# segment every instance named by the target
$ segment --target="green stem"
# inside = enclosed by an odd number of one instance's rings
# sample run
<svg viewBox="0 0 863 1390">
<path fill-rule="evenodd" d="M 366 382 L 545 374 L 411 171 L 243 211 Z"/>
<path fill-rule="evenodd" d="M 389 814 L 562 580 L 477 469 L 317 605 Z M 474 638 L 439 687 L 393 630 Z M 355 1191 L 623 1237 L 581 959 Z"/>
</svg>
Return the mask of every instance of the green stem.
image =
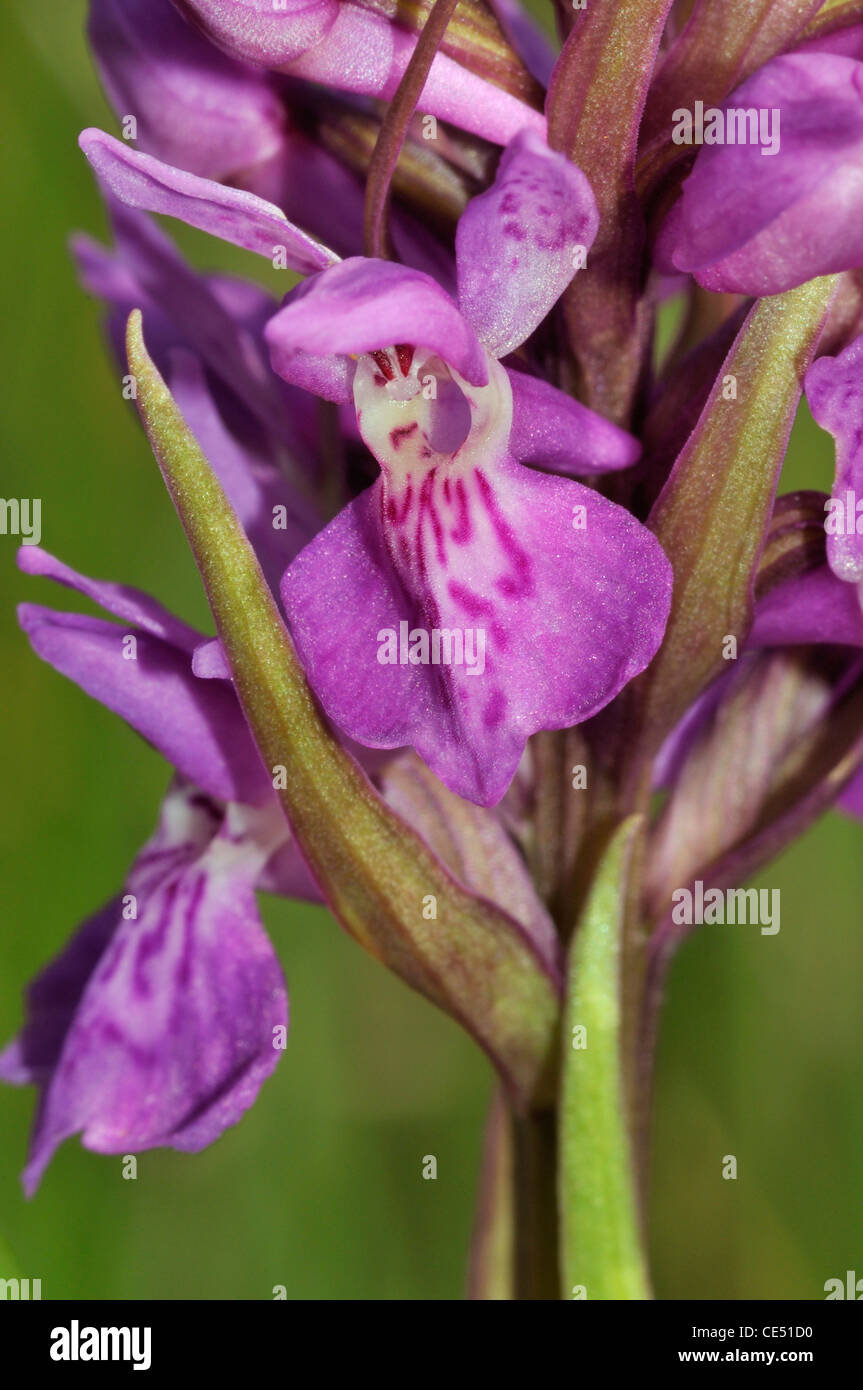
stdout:
<svg viewBox="0 0 863 1390">
<path fill-rule="evenodd" d="M 620 825 L 601 862 L 571 948 L 564 1020 L 558 1180 L 564 1297 L 609 1300 L 642 1300 L 651 1298 L 643 1243 L 632 1138 L 634 1078 L 627 1084 L 625 1073 L 634 1074 L 637 1052 L 624 1035 L 624 1017 L 631 1017 L 634 1000 L 627 999 L 624 1013 L 624 936 L 630 900 L 633 854 L 643 821 L 636 815 Z"/>
</svg>

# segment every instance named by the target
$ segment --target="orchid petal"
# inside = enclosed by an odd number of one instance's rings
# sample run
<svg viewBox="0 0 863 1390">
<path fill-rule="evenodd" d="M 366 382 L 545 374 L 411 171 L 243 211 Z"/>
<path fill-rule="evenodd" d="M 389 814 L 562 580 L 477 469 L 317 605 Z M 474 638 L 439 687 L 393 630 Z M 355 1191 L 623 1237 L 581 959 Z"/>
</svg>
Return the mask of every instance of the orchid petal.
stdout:
<svg viewBox="0 0 863 1390">
<path fill-rule="evenodd" d="M 523 59 L 529 71 L 544 87 L 548 86 L 552 71 L 558 55 L 547 35 L 519 0 L 490 0 L 491 7 L 514 49 Z"/>
<path fill-rule="evenodd" d="M 635 437 L 544 380 L 507 368 L 513 395 L 513 420 L 510 447 L 513 457 L 519 462 L 538 465 L 549 471 L 576 476 L 587 476 L 615 471 L 632 466 L 640 457 L 641 445 Z"/>
<path fill-rule="evenodd" d="M 176 617 L 149 595 L 137 589 L 107 581 L 94 580 L 74 570 L 38 546 L 22 546 L 17 553 L 18 568 L 25 574 L 48 578 L 85 596 L 114 616 L 180 650 L 191 653 L 201 640 L 200 633 Z"/>
<path fill-rule="evenodd" d="M 351 258 L 295 288 L 266 329 L 274 368 L 284 375 L 291 370 L 291 358 L 299 351 L 318 359 L 360 354 L 397 345 L 421 343 L 433 349 L 473 384 L 481 387 L 488 380 L 484 354 L 470 325 L 466 322 L 449 296 L 426 274 L 394 263 L 363 258 Z"/>
<path fill-rule="evenodd" d="M 803 644 L 829 643 L 863 648 L 863 613 L 855 588 L 838 580 L 832 571 L 825 566 L 820 567 L 776 586 L 758 604 L 752 629 L 747 640 L 747 646 L 755 648 Z"/>
<path fill-rule="evenodd" d="M 78 142 L 102 183 L 121 201 L 130 206 L 175 217 L 188 224 L 272 260 L 276 250 L 283 250 L 287 266 L 299 273 L 312 273 L 336 262 L 339 258 L 289 221 L 279 208 L 256 195 L 178 170 L 146 154 L 135 151 L 100 130 L 91 128 L 83 132 Z"/>
<path fill-rule="evenodd" d="M 503 153 L 494 184 L 487 192 L 471 200 L 459 222 L 456 239 L 460 308 L 488 350 L 500 358 L 525 341 L 549 312 L 584 261 L 597 233 L 599 218 L 595 199 L 585 175 L 562 154 L 550 150 L 534 131 L 522 131 Z"/>
<path fill-rule="evenodd" d="M 229 432 L 214 402 L 198 359 L 189 353 L 176 351 L 170 376 L 173 392 L 184 417 L 218 476 L 254 548 L 266 578 L 275 592 L 286 565 L 319 528 L 319 520 L 312 508 L 291 490 L 275 465 L 252 460 Z"/>
<path fill-rule="evenodd" d="M 132 308 L 147 308 L 154 353 L 162 371 L 170 376 L 174 348 L 191 349 L 218 380 L 212 384 L 221 404 L 230 398 L 233 428 L 239 429 L 249 446 L 266 450 L 287 447 L 292 457 L 302 461 L 306 472 L 314 476 L 318 451 L 310 447 L 313 423 L 306 395 L 287 386 L 270 368 L 262 332 L 276 305 L 270 295 L 248 282 L 196 273 L 181 259 L 172 243 L 150 217 L 110 198 L 110 212 L 117 250 L 112 254 L 86 238 L 75 238 L 74 249 L 84 283 L 91 293 L 107 301 L 111 309 L 107 326 L 114 351 L 125 371 L 125 323 Z"/>
<path fill-rule="evenodd" d="M 197 680 L 192 673 L 189 653 L 134 626 L 125 626 L 78 614 L 56 611 L 29 603 L 19 605 L 19 621 L 36 653 L 90 695 L 126 720 L 147 741 L 160 751 L 174 767 L 217 799 L 256 803 L 266 799 L 272 790 L 232 690 L 219 682 Z"/>
<path fill-rule="evenodd" d="M 386 19 L 349 3 L 341 5 L 337 19 L 324 40 L 282 68 L 286 72 L 339 90 L 350 91 L 391 100 L 416 46 L 416 37 Z M 545 134 L 545 119 L 539 112 L 438 51 L 419 99 L 419 109 L 493 142 L 504 146 L 522 128 L 534 129 L 541 137 Z"/>
</svg>

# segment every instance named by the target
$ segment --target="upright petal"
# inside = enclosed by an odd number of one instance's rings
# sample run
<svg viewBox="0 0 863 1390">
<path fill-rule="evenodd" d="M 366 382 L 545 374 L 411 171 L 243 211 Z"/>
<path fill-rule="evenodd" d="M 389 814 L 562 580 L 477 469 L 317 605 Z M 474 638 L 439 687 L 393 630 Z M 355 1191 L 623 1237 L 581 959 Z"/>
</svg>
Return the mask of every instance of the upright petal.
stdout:
<svg viewBox="0 0 863 1390">
<path fill-rule="evenodd" d="M 79 1131 L 85 1147 L 100 1153 L 134 1152 L 160 1146 L 195 1152 L 218 1138 L 251 1104 L 278 1061 L 288 1020 L 285 985 L 279 964 L 260 923 L 254 893 L 255 878 L 272 845 L 256 841 L 254 818 L 229 817 L 191 788 L 178 787 L 166 799 L 160 825 L 131 870 L 122 899 L 91 919 L 66 951 L 30 988 L 30 1017 L 21 1036 L 0 1060 L 0 1074 L 10 1081 L 36 1080 L 43 1088 L 24 1178 L 25 1191 L 32 1194 L 58 1145 Z"/>
<path fill-rule="evenodd" d="M 550 150 L 544 140 L 533 131 L 521 131 L 503 153 L 493 187 L 470 201 L 459 222 L 456 240 L 460 308 L 486 347 L 497 357 L 505 356 L 529 337 L 566 288 L 584 261 L 598 229 L 598 208 L 589 184 L 583 173 L 562 154 Z"/>
<path fill-rule="evenodd" d="M 207 178 L 223 179 L 271 157 L 283 146 L 285 138 L 285 112 L 269 76 L 229 59 L 186 23 L 168 0 L 91 0 L 88 33 L 104 88 L 119 119 L 132 113 L 137 123 L 137 141 L 141 149 L 173 165 Z"/>
<path fill-rule="evenodd" d="M 775 58 L 740 86 L 717 115 L 715 126 L 724 143 L 705 144 L 660 237 L 656 256 L 661 269 L 691 272 L 707 289 L 757 295 L 774 295 L 818 276 L 863 265 L 863 182 L 860 172 L 863 143 L 863 65 L 847 57 L 820 53 L 798 53 Z M 746 132 L 746 143 L 737 143 L 738 131 Z"/>
<path fill-rule="evenodd" d="M 389 399 L 367 358 L 359 360 L 355 390 L 363 435 L 382 466 L 383 476 L 319 534 L 286 571 L 281 593 L 297 648 L 314 690 L 334 722 L 359 742 L 378 749 L 411 745 L 453 792 L 481 804 L 497 803 L 510 783 L 529 735 L 539 729 L 566 727 L 593 715 L 650 661 L 661 639 L 670 603 L 671 569 L 655 538 L 628 513 L 580 484 L 523 468 L 506 455 L 511 406 L 507 374 L 489 358 L 490 385 L 475 389 L 432 355 L 417 349 L 419 374 L 436 373 L 437 393 L 404 401 Z"/>
<path fill-rule="evenodd" d="M 286 264 L 298 273 L 309 274 L 335 263 L 339 258 L 289 221 L 277 206 L 251 193 L 222 185 L 175 168 L 128 146 L 99 130 L 90 127 L 81 134 L 78 142 L 103 185 L 121 201 L 132 207 L 171 216 L 229 242 L 270 259 L 281 249 Z"/>
</svg>

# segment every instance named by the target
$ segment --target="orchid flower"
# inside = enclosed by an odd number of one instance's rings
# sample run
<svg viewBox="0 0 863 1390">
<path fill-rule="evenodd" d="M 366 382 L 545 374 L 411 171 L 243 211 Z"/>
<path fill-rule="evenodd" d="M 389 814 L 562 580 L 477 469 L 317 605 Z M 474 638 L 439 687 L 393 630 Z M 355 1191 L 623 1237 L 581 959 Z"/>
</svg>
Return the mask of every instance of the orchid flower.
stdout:
<svg viewBox="0 0 863 1390">
<path fill-rule="evenodd" d="M 282 597 L 294 640 L 311 683 L 334 722 L 361 743 L 387 749 L 410 744 L 452 790 L 483 805 L 498 802 L 512 779 L 528 737 L 537 730 L 570 726 L 592 716 L 649 662 L 661 639 L 670 600 L 671 571 L 659 546 L 628 514 L 583 485 L 522 467 L 519 430 L 511 425 L 524 378 L 499 364 L 530 335 L 566 287 L 596 233 L 596 207 L 583 176 L 530 135 L 520 135 L 505 152 L 493 189 L 471 203 L 457 230 L 458 304 L 420 273 L 370 260 L 348 260 L 300 286 L 266 329 L 275 369 L 288 380 L 342 399 L 352 390 L 360 433 L 382 469 L 380 478 L 305 548 L 283 577 Z M 482 662 L 435 666 L 428 647 L 436 632 L 474 633 L 483 646 Z M 398 651 L 383 644 L 395 633 L 411 634 Z"/>
<path fill-rule="evenodd" d="M 735 123 L 732 138 L 702 145 L 678 201 L 661 230 L 656 253 L 657 262 L 663 270 L 689 272 L 709 291 L 764 295 L 780 293 L 816 276 L 863 265 L 859 173 L 863 134 L 863 41 L 855 57 L 825 41 L 773 59 L 735 90 L 719 110 L 732 113 Z M 760 138 L 736 138 L 738 115 L 748 131 L 752 117 L 775 133 L 776 148 Z"/>
<path fill-rule="evenodd" d="M 538 327 L 583 262 L 597 229 L 592 192 L 580 172 L 530 134 L 521 134 L 503 155 L 494 187 L 470 204 L 457 231 L 458 305 L 428 275 L 383 262 L 349 258 L 299 286 L 265 330 L 274 366 L 283 378 L 337 402 L 355 401 L 358 429 L 383 474 L 310 544 L 283 578 L 282 599 L 298 652 L 314 689 L 334 723 L 358 743 L 375 748 L 414 747 L 452 790 L 482 805 L 498 802 L 512 779 L 528 737 L 538 729 L 569 726 L 593 715 L 649 662 L 661 639 L 670 600 L 671 570 L 655 540 L 625 512 L 582 484 L 524 468 L 519 461 L 556 464 L 562 422 L 577 431 L 568 471 L 591 472 L 628 465 L 636 456 L 626 435 L 547 386 L 499 365 Z M 116 197 L 180 216 L 250 248 L 290 237 L 298 270 L 336 258 L 279 224 L 277 209 L 164 168 L 95 132 L 81 138 L 88 156 Z M 445 634 L 458 664 L 430 660 L 441 633 Z M 464 663 L 465 642 L 474 644 L 474 658 Z M 402 651 L 383 647 L 397 633 Z"/>
</svg>

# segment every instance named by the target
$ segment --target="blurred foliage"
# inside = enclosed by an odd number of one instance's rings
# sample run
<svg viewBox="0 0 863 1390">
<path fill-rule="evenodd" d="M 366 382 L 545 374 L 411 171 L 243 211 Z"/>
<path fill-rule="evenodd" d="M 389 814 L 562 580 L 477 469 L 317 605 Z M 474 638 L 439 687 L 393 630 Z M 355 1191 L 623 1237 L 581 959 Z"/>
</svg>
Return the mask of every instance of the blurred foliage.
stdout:
<svg viewBox="0 0 863 1390">
<path fill-rule="evenodd" d="M 18 1185 L 33 1095 L 8 1088 L 0 1090 L 0 1228 L 25 1276 L 42 1279 L 44 1298 L 268 1298 L 283 1283 L 290 1298 L 442 1299 L 460 1297 L 490 1070 L 465 1035 L 373 964 L 321 911 L 266 899 L 263 910 L 292 989 L 292 1032 L 286 1055 L 252 1111 L 214 1147 L 197 1157 L 156 1150 L 139 1156 L 137 1181 L 122 1179 L 122 1159 L 90 1155 L 73 1139 L 61 1149 L 33 1202 L 25 1204 Z M 654 1278 L 660 1298 L 822 1298 L 825 1279 L 863 1265 L 863 1098 L 860 1086 L 863 862 L 860 828 L 834 813 L 760 880 L 782 890 L 782 932 L 767 938 L 750 928 L 705 928 L 684 948 L 673 972 L 660 1050 L 652 1211 Z M 98 308 L 79 291 L 65 245 L 73 228 L 103 235 L 104 215 L 76 138 L 84 124 L 116 129 L 92 72 L 82 35 L 84 0 L 11 0 L 0 11 L 6 78 L 0 91 L 7 198 L 4 315 L 3 496 L 42 496 L 44 546 L 85 571 L 147 588 L 191 621 L 208 625 L 194 567 L 146 444 L 103 346 Z M 4 1042 L 19 1023 L 23 984 L 59 949 L 76 923 L 113 893 L 153 823 L 168 773 L 161 759 L 115 718 L 33 657 L 14 624 L 14 603 L 20 599 L 81 608 L 80 600 L 16 572 L 12 537 L 0 539 L 0 667 L 3 671 L 0 983 L 0 1036 Z M 798 425 L 788 467 L 788 485 L 829 485 L 832 458 L 825 439 L 808 418 Z M 178 239 L 197 264 L 266 277 L 264 263 L 185 231 Z M 438 1181 L 420 1177 L 425 1154 L 438 1156 Z M 738 1181 L 720 1176 L 727 1153 L 738 1159 Z"/>
</svg>

